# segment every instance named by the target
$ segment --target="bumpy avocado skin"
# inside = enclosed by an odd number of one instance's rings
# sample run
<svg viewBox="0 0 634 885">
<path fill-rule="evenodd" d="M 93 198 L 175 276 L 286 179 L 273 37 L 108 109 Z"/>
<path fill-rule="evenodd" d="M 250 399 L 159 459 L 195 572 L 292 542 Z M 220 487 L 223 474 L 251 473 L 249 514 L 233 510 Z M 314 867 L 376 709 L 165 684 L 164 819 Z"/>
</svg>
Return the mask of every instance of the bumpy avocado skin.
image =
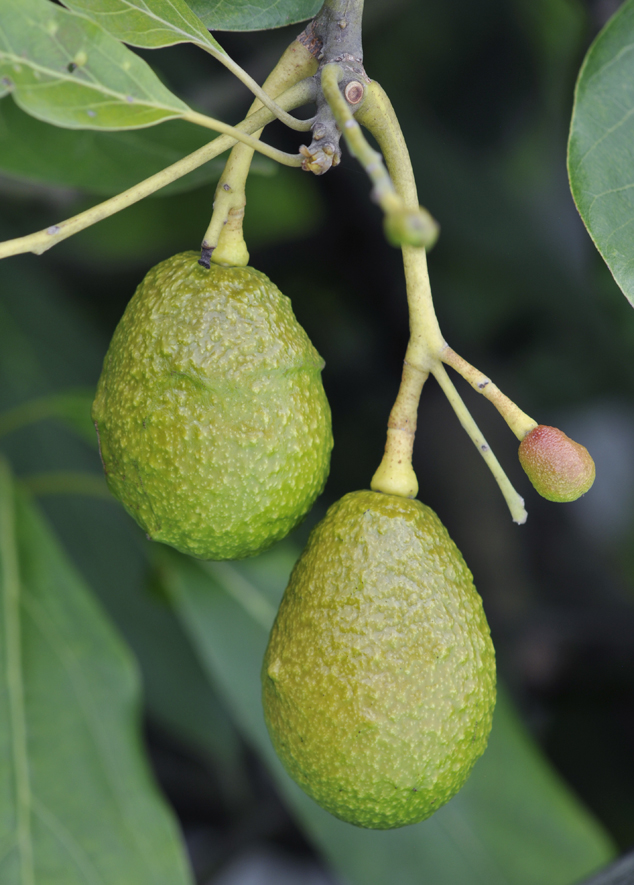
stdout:
<svg viewBox="0 0 634 885">
<path fill-rule="evenodd" d="M 335 816 L 362 827 L 387 829 L 417 822 L 429 817 L 461 788 L 488 741 L 496 695 L 495 655 L 482 605 L 463 558 L 434 511 L 417 501 L 361 490 L 347 495 L 332 506 L 313 532 L 293 572 L 273 627 L 262 671 L 265 718 L 273 744 L 288 772 L 308 794 Z"/>
<path fill-rule="evenodd" d="M 92 411 L 108 485 L 150 537 L 201 559 L 235 559 L 258 554 L 283 537 L 301 521 L 323 489 L 328 474 L 332 441 L 330 411 L 321 380 L 323 361 L 294 316 L 290 302 L 265 275 L 252 268 L 226 268 L 214 264 L 209 271 L 198 265 L 196 252 L 178 254 L 154 267 L 142 281 L 119 323 L 106 356 Z"/>
</svg>

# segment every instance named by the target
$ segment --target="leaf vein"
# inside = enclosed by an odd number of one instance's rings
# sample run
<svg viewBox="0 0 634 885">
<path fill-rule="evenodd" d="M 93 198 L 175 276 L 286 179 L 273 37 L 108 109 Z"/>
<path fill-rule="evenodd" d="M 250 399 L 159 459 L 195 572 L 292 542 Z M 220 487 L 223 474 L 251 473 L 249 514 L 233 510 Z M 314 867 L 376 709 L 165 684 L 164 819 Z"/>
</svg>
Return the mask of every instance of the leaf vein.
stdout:
<svg viewBox="0 0 634 885">
<path fill-rule="evenodd" d="M 578 161 L 577 165 L 580 166 L 584 163 L 587 158 L 601 143 L 616 131 L 634 114 L 634 108 L 630 108 L 626 114 L 616 123 L 605 131 L 603 135 L 598 139 L 593 144 Z"/>
<path fill-rule="evenodd" d="M 85 851 L 69 830 L 65 827 L 57 816 L 34 795 L 33 800 L 33 809 L 34 813 L 45 827 L 49 830 L 70 856 L 76 865 L 83 873 L 89 885 L 105 885 L 105 881 Z"/>
</svg>

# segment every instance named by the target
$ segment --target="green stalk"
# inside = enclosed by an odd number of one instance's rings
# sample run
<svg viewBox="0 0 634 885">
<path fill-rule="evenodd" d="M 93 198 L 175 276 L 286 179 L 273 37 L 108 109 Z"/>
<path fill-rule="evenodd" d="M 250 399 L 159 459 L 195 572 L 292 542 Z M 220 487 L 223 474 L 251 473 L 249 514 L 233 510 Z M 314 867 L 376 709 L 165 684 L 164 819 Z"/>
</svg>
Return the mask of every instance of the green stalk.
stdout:
<svg viewBox="0 0 634 885">
<path fill-rule="evenodd" d="M 217 263 L 230 266 L 246 266 L 250 260 L 243 233 L 243 221 L 246 202 L 246 184 L 254 152 L 252 147 L 243 143 L 235 146 L 232 150 L 216 189 L 212 216 L 202 242 L 201 264 L 208 267 L 210 258 Z M 288 47 L 264 83 L 263 89 L 274 95 L 284 92 L 298 82 L 314 75 L 317 63 L 312 52 L 296 38 Z M 257 99 L 248 112 L 253 115 L 261 106 L 261 102 Z M 253 137 L 258 140 L 262 130 L 258 130 Z"/>
<path fill-rule="evenodd" d="M 404 244 L 402 248 L 410 319 L 410 338 L 405 358 L 402 383 L 389 419 L 385 454 L 371 484 L 373 490 L 410 497 L 416 496 L 418 486 L 411 462 L 420 391 L 429 373 L 433 374 L 448 398 L 461 423 L 487 464 L 500 488 L 515 522 L 521 524 L 527 519 L 523 500 L 514 489 L 445 371 L 442 361 L 448 351 L 435 314 L 424 249 Z M 365 99 L 356 117 L 374 135 L 384 156 L 394 186 L 408 210 L 418 206 L 415 180 L 407 146 L 391 103 L 379 84 L 372 82 L 367 86 Z"/>
</svg>

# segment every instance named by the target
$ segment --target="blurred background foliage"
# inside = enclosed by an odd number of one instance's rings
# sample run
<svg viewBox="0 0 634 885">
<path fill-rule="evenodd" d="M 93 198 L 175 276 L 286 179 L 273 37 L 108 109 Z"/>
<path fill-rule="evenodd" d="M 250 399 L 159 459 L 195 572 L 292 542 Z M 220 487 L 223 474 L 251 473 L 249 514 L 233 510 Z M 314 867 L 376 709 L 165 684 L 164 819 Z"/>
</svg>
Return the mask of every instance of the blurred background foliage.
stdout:
<svg viewBox="0 0 634 885">
<path fill-rule="evenodd" d="M 421 499 L 437 511 L 469 563 L 485 605 L 498 655 L 499 674 L 524 726 L 503 700 L 499 730 L 510 739 L 485 755 L 474 775 L 475 785 L 419 830 L 426 846 L 438 845 L 438 857 L 428 857 L 427 882 L 571 883 L 634 843 L 634 315 L 576 216 L 565 175 L 565 150 L 576 74 L 591 39 L 619 5 L 618 0 L 366 0 L 365 62 L 392 98 L 410 147 L 422 201 L 441 223 L 441 237 L 429 260 L 439 322 L 448 341 L 541 423 L 557 425 L 591 450 L 597 465 L 597 482 L 587 497 L 569 506 L 548 504 L 533 492 L 516 459 L 517 442 L 489 404 L 458 383 L 473 414 L 527 503 L 530 519 L 521 529 L 512 523 L 497 488 L 433 380 L 423 390 L 415 457 Z M 296 315 L 327 362 L 323 380 L 333 409 L 335 444 L 330 482 L 305 524 L 274 553 L 239 566 L 202 567 L 149 546 L 117 504 L 29 480 L 60 540 L 131 646 L 143 671 L 147 742 L 156 775 L 183 828 L 192 862 L 200 883 L 420 882 L 423 866 L 402 838 L 334 829 L 277 773 L 262 735 L 257 682 L 258 653 L 290 567 L 310 528 L 342 493 L 367 486 L 382 454 L 386 419 L 397 389 L 407 337 L 406 303 L 399 253 L 386 245 L 365 175 L 345 153 L 340 167 L 320 179 L 257 160 L 247 190 L 246 234 L 252 261 L 292 299 Z M 95 385 L 109 338 L 136 286 L 151 265 L 181 250 L 197 248 L 208 222 L 219 161 L 37 257 L 10 258 L 0 263 L 0 408 L 8 409 L 39 395 Z M 97 164 L 92 133 L 68 133 L 27 118 L 7 97 L 0 105 L 0 238 L 7 239 L 45 227 L 133 183 L 202 143 L 206 137 L 177 122 L 125 135 L 100 135 Z M 236 123 L 250 104 L 246 90 L 201 51 L 182 46 L 145 55 L 170 87 L 197 109 Z M 83 441 L 63 422 L 45 421 L 2 437 L 0 447 L 22 478 L 51 471 L 88 471 L 98 491 L 100 466 L 95 444 Z M 218 36 L 232 55 L 260 82 L 299 28 Z M 476 867 L 459 816 L 480 818 L 483 865 Z M 271 125 L 269 141 L 296 150 L 297 137 Z M 18 131 L 34 152 L 15 151 L 9 134 Z M 552 818 L 537 819 L 546 796 Z"/>
</svg>

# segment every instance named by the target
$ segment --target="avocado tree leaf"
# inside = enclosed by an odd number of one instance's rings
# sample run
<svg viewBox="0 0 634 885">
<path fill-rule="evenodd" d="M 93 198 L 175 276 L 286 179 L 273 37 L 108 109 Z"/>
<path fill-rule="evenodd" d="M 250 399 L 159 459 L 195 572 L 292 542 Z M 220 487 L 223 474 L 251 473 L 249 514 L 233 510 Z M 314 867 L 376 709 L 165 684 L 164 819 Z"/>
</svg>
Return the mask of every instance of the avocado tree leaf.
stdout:
<svg viewBox="0 0 634 885">
<path fill-rule="evenodd" d="M 226 801 L 230 806 L 240 802 L 248 791 L 242 745 L 215 690 L 206 676 L 161 586 L 159 573 L 152 573 L 148 582 L 149 561 L 146 548 L 151 544 L 111 495 L 110 501 L 75 497 L 46 499 L 47 513 L 62 544 L 127 641 L 141 669 L 147 713 L 152 720 L 213 766 Z"/>
<path fill-rule="evenodd" d="M 130 45 L 145 48 L 156 48 L 186 42 L 190 42 L 223 54 L 227 54 L 192 11 L 184 0 L 64 0 L 64 5 L 73 10 L 85 15 L 114 37 Z"/>
<path fill-rule="evenodd" d="M 606 25 L 589 49 L 578 76 L 568 149 L 568 169 L 572 193 L 579 212 L 596 246 L 628 300 L 634 305 L 634 0 L 627 0 Z"/>
<path fill-rule="evenodd" d="M 341 874 L 354 885 L 385 885 L 398 869 L 398 885 L 417 885 L 424 880 L 439 885 L 541 885 L 567 885 L 608 862 L 613 852 L 606 835 L 565 788 L 526 735 L 503 694 L 499 699 L 489 746 L 463 790 L 426 822 L 396 830 L 379 832 L 360 829 L 337 820 L 314 803 L 286 774 L 275 754 L 266 731 L 261 706 L 260 669 L 270 627 L 292 563 L 288 544 L 245 563 L 199 563 L 167 550 L 160 552 L 163 577 L 182 621 L 212 681 L 218 686 L 244 735 L 269 767 L 285 799 L 308 835 Z"/>
<path fill-rule="evenodd" d="M 250 31 L 276 28 L 304 21 L 315 16 L 323 4 L 323 0 L 187 0 L 188 4 L 205 25 L 212 30 L 239 31 Z"/>
<path fill-rule="evenodd" d="M 0 767 L 0 881 L 5 885 L 34 885 L 39 882 L 63 882 L 67 885 L 185 885 L 191 883 L 176 828 L 151 779 L 141 751 L 138 730 L 139 682 L 131 657 L 61 551 L 39 513 L 24 495 L 17 492 L 5 460 L 0 463 Z"/>
<path fill-rule="evenodd" d="M 140 128 L 183 115 L 189 108 L 162 84 L 149 65 L 94 23 L 46 0 L 3 0 L 3 12 L 0 24 L 0 79 L 22 109 L 41 120 L 68 128 L 109 129 Z"/>
</svg>

